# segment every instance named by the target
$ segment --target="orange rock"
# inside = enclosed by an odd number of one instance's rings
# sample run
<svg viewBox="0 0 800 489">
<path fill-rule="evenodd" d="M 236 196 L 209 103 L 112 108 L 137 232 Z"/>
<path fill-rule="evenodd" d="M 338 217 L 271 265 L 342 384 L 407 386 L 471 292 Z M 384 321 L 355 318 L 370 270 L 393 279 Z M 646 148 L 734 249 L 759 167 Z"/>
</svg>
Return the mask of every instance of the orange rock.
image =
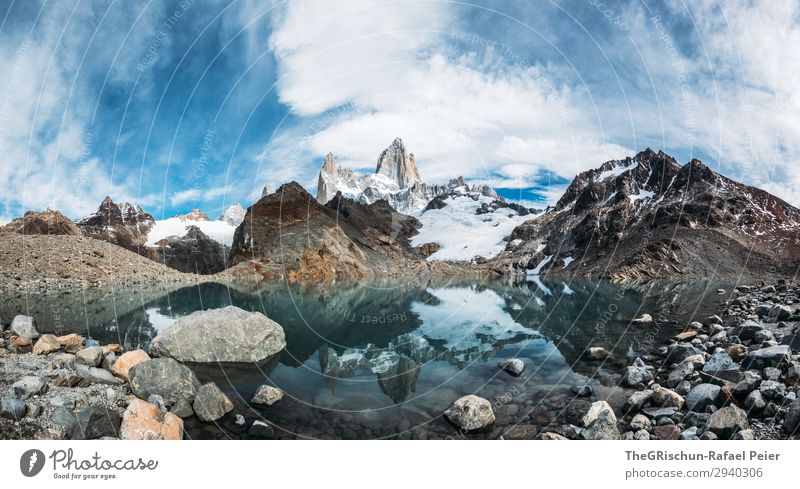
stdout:
<svg viewBox="0 0 800 489">
<path fill-rule="evenodd" d="M 103 349 L 103 355 L 107 355 L 108 353 L 112 352 L 118 355 L 122 353 L 123 353 L 124 349 L 121 345 L 117 344 L 109 344 L 102 347 Z"/>
<path fill-rule="evenodd" d="M 181 440 L 183 435 L 183 420 L 171 413 L 164 413 L 157 406 L 136 398 L 127 408 L 123 416 L 120 431 L 120 438 L 130 440 Z"/>
<path fill-rule="evenodd" d="M 111 368 L 111 372 L 115 375 L 127 381 L 129 380 L 128 375 L 129 369 L 140 363 L 147 361 L 151 359 L 147 353 L 142 350 L 134 350 L 123 354 L 119 357 Z"/>
<path fill-rule="evenodd" d="M 679 341 L 688 341 L 696 337 L 698 333 L 696 332 L 698 331 L 688 330 L 690 331 L 685 331 L 676 335 L 675 339 Z"/>
<path fill-rule="evenodd" d="M 33 353 L 37 355 L 46 355 L 58 351 L 61 347 L 57 337 L 51 334 L 44 334 L 38 339 L 33 348 Z"/>
<path fill-rule="evenodd" d="M 82 336 L 72 333 L 74 334 L 70 334 L 58 337 L 58 341 L 67 353 L 76 353 L 83 348 L 84 343 L 84 339 Z"/>
<path fill-rule="evenodd" d="M 24 347 L 31 346 L 32 342 L 30 338 L 22 336 L 15 336 L 10 338 L 10 342 L 13 346 L 18 347 Z"/>
</svg>

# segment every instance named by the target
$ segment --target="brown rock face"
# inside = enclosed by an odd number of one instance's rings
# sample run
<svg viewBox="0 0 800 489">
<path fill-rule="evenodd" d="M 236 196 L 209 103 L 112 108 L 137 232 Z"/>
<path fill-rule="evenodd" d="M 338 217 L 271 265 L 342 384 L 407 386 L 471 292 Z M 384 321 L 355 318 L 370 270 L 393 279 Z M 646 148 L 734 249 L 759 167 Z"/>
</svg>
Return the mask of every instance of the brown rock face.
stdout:
<svg viewBox="0 0 800 489">
<path fill-rule="evenodd" d="M 213 274 L 224 270 L 226 265 L 227 248 L 212 239 L 204 233 L 196 226 L 189 226 L 184 237 L 172 236 L 159 241 L 156 247 L 148 249 L 148 258 L 161 263 L 173 269 L 187 273 L 195 273 L 203 275 Z"/>
<path fill-rule="evenodd" d="M 0 228 L 0 233 L 14 233 L 26 235 L 63 235 L 80 236 L 81 232 L 77 225 L 57 210 L 48 210 L 41 212 L 27 211 L 22 218 L 16 218 L 6 225 Z"/>
<path fill-rule="evenodd" d="M 82 336 L 72 333 L 74 334 L 70 334 L 58 337 L 58 340 L 60 344 L 64 349 L 65 352 L 74 354 L 83 349 L 84 343 L 84 339 Z"/>
<path fill-rule="evenodd" d="M 135 351 L 130 351 L 123 354 L 118 358 L 112 367 L 111 370 L 113 374 L 127 381 L 129 379 L 128 375 L 130 368 L 138 364 L 151 359 L 149 355 L 142 350 L 133 350 Z"/>
<path fill-rule="evenodd" d="M 171 413 L 164 413 L 154 405 L 138 399 L 134 399 L 124 413 L 120 430 L 120 438 L 127 440 L 181 440 L 183 436 L 183 420 Z"/>
<path fill-rule="evenodd" d="M 144 246 L 149 232 L 155 223 L 153 216 L 142 210 L 138 205 L 125 202 L 117 204 L 110 197 L 106 197 L 100 205 L 97 211 L 81 220 L 77 224 L 84 236 L 86 236 L 116 244 L 136 253 L 143 254 L 145 250 Z"/>
</svg>

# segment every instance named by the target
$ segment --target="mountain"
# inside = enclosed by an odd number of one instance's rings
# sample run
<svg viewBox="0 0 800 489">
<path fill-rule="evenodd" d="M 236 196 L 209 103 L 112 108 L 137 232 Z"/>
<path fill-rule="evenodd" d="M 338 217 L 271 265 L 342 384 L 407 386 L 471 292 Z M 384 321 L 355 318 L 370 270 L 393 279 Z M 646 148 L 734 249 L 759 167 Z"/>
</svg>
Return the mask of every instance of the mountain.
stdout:
<svg viewBox="0 0 800 489">
<path fill-rule="evenodd" d="M 234 222 L 238 219 L 236 206 L 243 211 L 237 204 L 228 208 L 224 214 L 218 219 L 213 221 L 209 220 L 207 215 L 196 209 L 186 214 L 175 216 L 167 219 L 155 221 L 155 224 L 150 232 L 146 241 L 146 246 L 158 246 L 159 241 L 172 237 L 183 237 L 187 235 L 190 227 L 195 226 L 211 239 L 226 247 L 230 246 L 237 226 Z"/>
<path fill-rule="evenodd" d="M 240 204 L 236 203 L 226 209 L 224 213 L 216 220 L 223 221 L 232 226 L 238 226 L 244 219 L 245 214 L 245 210 Z"/>
<path fill-rule="evenodd" d="M 226 247 L 206 235 L 198 226 L 190 225 L 186 229 L 186 234 L 182 236 L 172 236 L 159 240 L 154 247 L 149 248 L 148 257 L 178 271 L 206 275 L 223 271 L 226 267 L 226 258 L 228 251 Z"/>
<path fill-rule="evenodd" d="M 401 139 L 397 138 L 379 156 L 375 173 L 357 177 L 351 169 L 338 167 L 334 155 L 330 152 L 326 157 L 319 173 L 316 200 L 323 204 L 327 203 L 339 192 L 349 198 L 365 204 L 370 204 L 385 199 L 392 208 L 401 213 L 412 215 L 422 210 L 435 197 L 445 194 L 465 185 L 462 177 L 452 179 L 447 185 L 430 185 L 423 182 L 416 164 L 414 155 L 409 153 Z M 496 199 L 501 199 L 490 187 L 474 185 L 469 189 L 474 192 L 481 193 Z"/>
<path fill-rule="evenodd" d="M 174 216 L 177 218 L 182 220 L 197 221 L 208 221 L 210 220 L 208 215 L 201 212 L 200 209 L 193 209 L 192 211 L 186 214 Z"/>
<path fill-rule="evenodd" d="M 94 213 L 78 221 L 77 224 L 83 235 L 115 244 L 138 253 L 143 252 L 142 248 L 147 240 L 148 234 L 155 225 L 153 216 L 145 212 L 140 206 L 126 202 L 118 204 L 113 201 L 110 197 L 106 197 Z"/>
<path fill-rule="evenodd" d="M 41 212 L 27 211 L 22 218 L 16 218 L 4 226 L 0 227 L 0 234 L 8 234 L 13 233 L 25 235 L 63 235 L 80 236 L 82 231 L 69 219 L 60 212 L 55 210 L 48 209 Z"/>
<path fill-rule="evenodd" d="M 542 215 L 515 228 L 509 237 L 506 250 L 495 259 L 492 266 L 501 273 L 520 270 L 533 274 L 564 273 L 620 279 L 640 279 L 676 276 L 719 276 L 758 275 L 769 273 L 793 274 L 800 259 L 800 211 L 782 200 L 762 190 L 736 182 L 715 172 L 696 159 L 682 166 L 668 154 L 647 149 L 633 157 L 606 162 L 598 168 L 581 173 L 572 182 L 555 206 Z"/>
<path fill-rule="evenodd" d="M 384 201 L 367 204 L 353 201 L 338 193 L 325 205 L 321 204 L 295 181 L 281 186 L 277 191 L 261 199 L 248 209 L 243 223 L 236 229 L 230 255 L 230 265 L 251 266 L 262 276 L 286 278 L 293 281 L 304 279 L 327 280 L 338 278 L 358 278 L 370 276 L 389 276 L 428 271 L 448 266 L 424 263 L 409 241 L 417 231 L 419 223 L 415 218 L 398 213 Z"/>
</svg>

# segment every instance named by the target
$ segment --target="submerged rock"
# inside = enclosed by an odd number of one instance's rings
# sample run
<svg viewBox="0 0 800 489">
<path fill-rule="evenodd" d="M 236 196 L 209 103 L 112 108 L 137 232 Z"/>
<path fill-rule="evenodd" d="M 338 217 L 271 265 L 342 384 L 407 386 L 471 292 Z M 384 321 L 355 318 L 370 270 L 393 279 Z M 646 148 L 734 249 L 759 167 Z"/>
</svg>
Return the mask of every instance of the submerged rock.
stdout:
<svg viewBox="0 0 800 489">
<path fill-rule="evenodd" d="M 284 331 L 280 325 L 258 312 L 248 312 L 237 307 L 231 306 L 223 308 L 205 311 L 198 311 L 180 319 L 163 331 L 151 342 L 150 353 L 157 356 L 173 358 L 182 362 L 245 362 L 249 363 L 261 361 L 281 351 L 286 345 Z"/>
<path fill-rule="evenodd" d="M 283 398 L 284 394 L 282 390 L 268 385 L 259 386 L 251 402 L 255 404 L 260 404 L 270 406 L 281 400 Z"/>
<path fill-rule="evenodd" d="M 482 398 L 474 395 L 467 395 L 455 401 L 451 407 L 444 412 L 445 417 L 456 426 L 466 433 L 482 431 L 490 427 L 495 421 L 495 416 L 491 404 L 488 400 Z"/>
<path fill-rule="evenodd" d="M 523 361 L 519 359 L 509 359 L 499 363 L 498 367 L 505 371 L 513 376 L 519 376 L 523 372 L 525 365 Z"/>
<path fill-rule="evenodd" d="M 218 420 L 233 409 L 233 404 L 227 396 L 220 390 L 214 382 L 202 385 L 196 392 L 193 404 L 194 412 L 201 421 L 209 422 Z"/>
</svg>

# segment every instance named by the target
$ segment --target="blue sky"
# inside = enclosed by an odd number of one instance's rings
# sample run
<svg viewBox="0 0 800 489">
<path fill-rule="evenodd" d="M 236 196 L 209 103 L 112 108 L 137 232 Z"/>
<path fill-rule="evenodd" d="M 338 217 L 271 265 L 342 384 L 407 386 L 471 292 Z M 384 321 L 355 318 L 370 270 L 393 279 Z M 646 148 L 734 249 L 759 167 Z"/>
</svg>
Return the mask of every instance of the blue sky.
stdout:
<svg viewBox="0 0 800 489">
<path fill-rule="evenodd" d="M 324 154 L 332 150 L 342 165 L 373 172 L 378 153 L 398 135 L 416 156 L 424 180 L 437 183 L 458 175 L 496 187 L 508 198 L 540 203 L 553 202 L 577 172 L 649 147 L 667 151 L 683 162 L 697 157 L 719 171 L 800 204 L 800 173 L 797 169 L 800 105 L 796 89 L 800 75 L 800 8 L 797 2 L 752 2 L 554 1 L 254 1 L 0 1 L 0 142 L 0 218 L 7 219 L 29 209 L 58 208 L 74 219 L 93 211 L 105 195 L 141 204 L 159 219 L 198 207 L 214 217 L 234 201 L 249 207 L 264 186 L 296 180 L 313 191 Z"/>
</svg>

